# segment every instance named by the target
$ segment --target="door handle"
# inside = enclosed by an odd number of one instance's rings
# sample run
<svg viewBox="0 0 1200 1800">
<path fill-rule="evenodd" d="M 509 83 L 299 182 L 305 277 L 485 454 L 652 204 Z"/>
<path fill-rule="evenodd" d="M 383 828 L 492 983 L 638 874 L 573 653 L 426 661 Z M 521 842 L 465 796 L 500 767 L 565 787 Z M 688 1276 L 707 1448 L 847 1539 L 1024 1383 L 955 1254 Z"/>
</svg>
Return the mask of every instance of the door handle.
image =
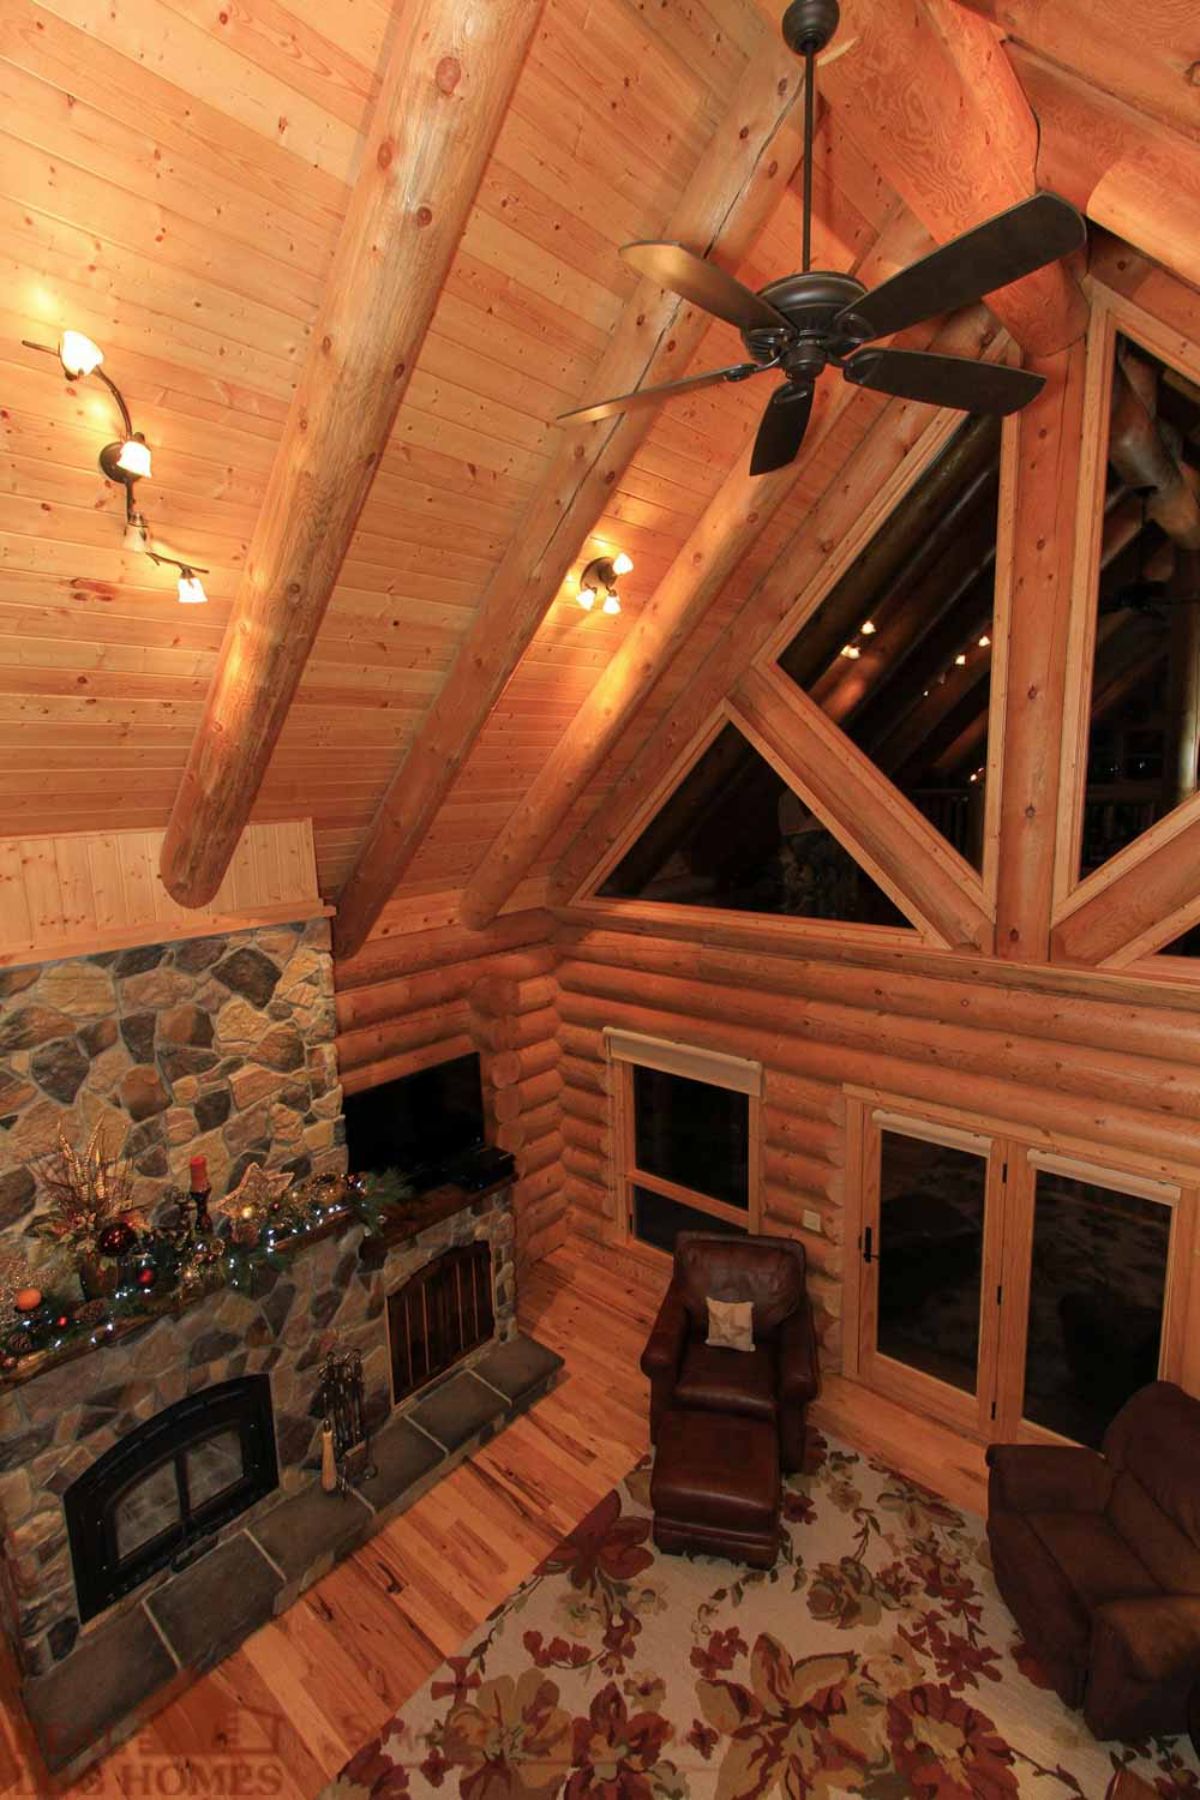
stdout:
<svg viewBox="0 0 1200 1800">
<path fill-rule="evenodd" d="M 863 1262 L 869 1264 L 873 1261 L 872 1248 L 873 1233 L 871 1225 L 864 1228 L 862 1244 Z"/>
</svg>

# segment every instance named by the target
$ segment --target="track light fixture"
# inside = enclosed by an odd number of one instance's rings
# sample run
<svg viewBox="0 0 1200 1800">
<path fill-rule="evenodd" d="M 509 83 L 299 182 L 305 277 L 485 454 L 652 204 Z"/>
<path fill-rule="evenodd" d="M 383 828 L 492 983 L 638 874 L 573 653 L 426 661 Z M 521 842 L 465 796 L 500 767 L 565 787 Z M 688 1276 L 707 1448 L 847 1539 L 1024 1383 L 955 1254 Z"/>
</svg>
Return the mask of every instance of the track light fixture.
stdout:
<svg viewBox="0 0 1200 1800">
<path fill-rule="evenodd" d="M 616 586 L 620 577 L 631 572 L 634 566 L 632 559 L 622 551 L 613 556 L 593 558 L 580 574 L 577 598 L 580 606 L 590 612 L 600 599 L 602 612 L 611 616 L 620 613 L 621 608 Z"/>
<path fill-rule="evenodd" d="M 194 604 L 208 599 L 194 567 L 151 549 L 149 531 L 144 513 L 134 503 L 134 485 L 152 475 L 152 454 L 144 435 L 134 427 L 128 406 L 119 387 L 102 366 L 105 359 L 101 348 L 84 333 L 65 329 L 55 347 L 23 339 L 24 347 L 58 357 L 64 376 L 71 381 L 94 376 L 103 383 L 118 406 L 123 436 L 105 445 L 98 454 L 99 465 L 106 478 L 123 488 L 125 497 L 125 523 L 122 543 L 127 551 L 145 553 L 158 565 L 167 565 L 179 569 L 178 596 L 181 603 Z"/>
</svg>

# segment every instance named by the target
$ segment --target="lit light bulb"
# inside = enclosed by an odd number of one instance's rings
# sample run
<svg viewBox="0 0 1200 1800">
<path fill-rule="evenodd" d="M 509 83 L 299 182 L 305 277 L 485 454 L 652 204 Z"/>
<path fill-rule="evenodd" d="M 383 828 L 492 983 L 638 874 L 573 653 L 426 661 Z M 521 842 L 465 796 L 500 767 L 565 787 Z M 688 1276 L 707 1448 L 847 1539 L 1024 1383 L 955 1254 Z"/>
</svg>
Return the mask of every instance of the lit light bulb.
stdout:
<svg viewBox="0 0 1200 1800">
<path fill-rule="evenodd" d="M 132 480 L 151 476 L 151 455 L 150 450 L 141 434 L 136 434 L 122 443 L 117 460 L 117 467 Z"/>
<path fill-rule="evenodd" d="M 595 604 L 597 596 L 594 588 L 589 586 L 580 588 L 577 596 L 579 605 L 586 611 L 591 611 Z"/>
<path fill-rule="evenodd" d="M 876 634 L 877 628 L 872 620 L 869 619 L 864 622 L 860 628 L 861 635 L 866 636 L 870 636 Z"/>
<path fill-rule="evenodd" d="M 966 664 L 967 658 L 965 653 L 961 653 L 955 657 L 955 666 L 962 666 Z"/>
<path fill-rule="evenodd" d="M 610 590 L 606 595 L 601 609 L 607 615 L 616 615 L 620 613 L 621 609 L 620 603 L 616 593 Z"/>
<path fill-rule="evenodd" d="M 201 604 L 207 602 L 207 595 L 201 581 L 190 569 L 185 568 L 180 573 L 177 589 L 178 599 L 181 604 Z"/>
<path fill-rule="evenodd" d="M 990 636 L 986 633 L 978 638 L 978 646 L 982 648 L 986 648 L 990 646 L 991 642 Z"/>
<path fill-rule="evenodd" d="M 972 772 L 969 776 L 969 781 L 972 785 L 978 781 L 978 772 Z"/>
<path fill-rule="evenodd" d="M 631 573 L 634 567 L 632 559 L 625 552 L 620 552 L 613 559 L 612 566 L 615 574 L 619 577 Z"/>
<path fill-rule="evenodd" d="M 851 660 L 856 660 L 860 658 L 861 653 L 858 647 L 852 644 L 847 644 L 840 650 L 840 655 Z"/>
<path fill-rule="evenodd" d="M 97 345 L 87 335 L 69 329 L 61 334 L 57 351 L 65 374 L 70 378 L 84 377 L 93 373 L 103 362 L 103 354 Z"/>
<path fill-rule="evenodd" d="M 123 548 L 131 552 L 146 552 L 149 547 L 148 529 L 144 516 L 140 511 L 134 510 L 127 519 L 123 537 Z"/>
</svg>

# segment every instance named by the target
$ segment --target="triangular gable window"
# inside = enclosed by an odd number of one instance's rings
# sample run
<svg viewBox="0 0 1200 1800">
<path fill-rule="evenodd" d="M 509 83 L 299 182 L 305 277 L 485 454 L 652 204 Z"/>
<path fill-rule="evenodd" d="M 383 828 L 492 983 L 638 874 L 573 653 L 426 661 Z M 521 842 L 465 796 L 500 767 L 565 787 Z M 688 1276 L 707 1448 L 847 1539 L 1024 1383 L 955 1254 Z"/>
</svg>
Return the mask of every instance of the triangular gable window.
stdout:
<svg viewBox="0 0 1200 1800">
<path fill-rule="evenodd" d="M 997 419 L 971 418 L 954 434 L 809 618 L 778 660 L 782 668 L 977 870 L 981 868 L 990 698 L 1001 432 Z"/>
<path fill-rule="evenodd" d="M 904 928 L 910 924 L 876 883 L 734 726 L 728 723 L 694 765 L 598 890 L 600 897 L 644 900 L 749 913 Z"/>
</svg>

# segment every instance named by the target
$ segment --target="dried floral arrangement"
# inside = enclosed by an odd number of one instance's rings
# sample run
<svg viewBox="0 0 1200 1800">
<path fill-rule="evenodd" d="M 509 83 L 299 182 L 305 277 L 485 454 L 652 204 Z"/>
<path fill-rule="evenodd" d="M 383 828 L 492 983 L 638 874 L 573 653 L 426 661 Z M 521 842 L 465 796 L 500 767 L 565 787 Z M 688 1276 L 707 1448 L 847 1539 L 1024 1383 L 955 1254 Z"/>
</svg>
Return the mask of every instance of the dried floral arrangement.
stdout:
<svg viewBox="0 0 1200 1800">
<path fill-rule="evenodd" d="M 64 1132 L 60 1132 L 58 1147 L 41 1171 L 41 1183 L 49 1202 L 33 1228 L 33 1234 L 77 1253 L 92 1249 L 101 1232 L 110 1225 L 124 1224 L 134 1229 L 145 1229 L 145 1220 L 132 1201 L 134 1176 L 131 1164 L 123 1155 L 108 1153 L 102 1127 L 97 1127 L 81 1152 L 72 1145 Z"/>
</svg>

